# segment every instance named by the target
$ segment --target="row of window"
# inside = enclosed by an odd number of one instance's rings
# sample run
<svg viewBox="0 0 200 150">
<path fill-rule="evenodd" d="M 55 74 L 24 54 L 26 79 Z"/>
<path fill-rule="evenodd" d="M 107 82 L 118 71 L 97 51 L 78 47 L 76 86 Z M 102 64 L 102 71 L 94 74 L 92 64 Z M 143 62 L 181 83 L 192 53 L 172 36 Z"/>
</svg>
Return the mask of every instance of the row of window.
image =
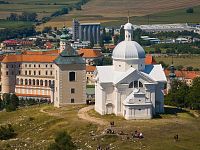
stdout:
<svg viewBox="0 0 200 150">
<path fill-rule="evenodd" d="M 25 75 L 41 75 L 41 71 L 37 71 L 39 72 L 37 74 L 36 71 L 31 72 L 33 71 L 25 71 Z M 45 71 L 45 75 L 53 75 L 53 71 Z"/>
<path fill-rule="evenodd" d="M 38 65 L 34 64 L 26 64 L 24 65 L 27 69 L 27 67 L 31 68 L 32 67 L 36 68 L 36 67 L 40 68 L 41 66 L 41 64 L 36 64 Z M 11 67 L 12 68 L 19 67 L 20 69 L 21 65 L 20 64 L 16 65 L 17 64 L 6 64 L 6 68 Z M 48 68 L 50 67 L 51 68 L 54 66 L 51 64 L 46 64 L 45 67 Z"/>
<path fill-rule="evenodd" d="M 16 82 L 16 84 L 21 85 L 26 85 L 41 86 L 51 86 L 49 85 L 54 84 L 54 81 L 52 80 L 46 80 L 32 79 L 17 79 Z"/>
<path fill-rule="evenodd" d="M 136 88 L 140 87 L 141 89 L 143 86 L 143 84 L 139 81 L 133 81 L 135 82 L 131 82 L 129 85 L 129 88 L 134 88 L 132 87 Z"/>
<path fill-rule="evenodd" d="M 25 75 L 41 75 L 41 71 L 35 72 L 37 71 L 25 71 Z M 47 71 L 46 70 L 45 75 L 53 75 L 53 71 Z M 10 74 L 7 70 L 6 72 L 6 75 L 15 75 L 15 72 L 13 71 L 12 70 Z M 21 71 L 20 72 L 19 70 L 18 75 L 21 75 Z"/>
</svg>

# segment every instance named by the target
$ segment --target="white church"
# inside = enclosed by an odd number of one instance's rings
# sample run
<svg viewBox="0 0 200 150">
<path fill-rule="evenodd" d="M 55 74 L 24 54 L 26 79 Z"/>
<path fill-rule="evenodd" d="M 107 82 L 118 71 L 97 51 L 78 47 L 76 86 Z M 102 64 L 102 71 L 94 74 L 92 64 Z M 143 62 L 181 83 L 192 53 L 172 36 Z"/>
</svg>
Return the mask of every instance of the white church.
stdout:
<svg viewBox="0 0 200 150">
<path fill-rule="evenodd" d="M 119 43 L 115 48 L 112 55 L 113 61 L 113 65 L 109 66 L 97 66 L 95 74 L 95 109 L 98 113 L 102 115 L 109 114 L 114 114 L 118 116 L 123 116 L 126 120 L 135 119 L 150 119 L 157 113 L 164 113 L 164 96 L 163 92 L 164 86 L 167 80 L 162 67 L 160 64 L 145 65 L 145 52 L 143 48 L 136 42 L 132 40 L 133 25 L 129 22 L 124 25 L 125 35 L 125 40 Z"/>
</svg>

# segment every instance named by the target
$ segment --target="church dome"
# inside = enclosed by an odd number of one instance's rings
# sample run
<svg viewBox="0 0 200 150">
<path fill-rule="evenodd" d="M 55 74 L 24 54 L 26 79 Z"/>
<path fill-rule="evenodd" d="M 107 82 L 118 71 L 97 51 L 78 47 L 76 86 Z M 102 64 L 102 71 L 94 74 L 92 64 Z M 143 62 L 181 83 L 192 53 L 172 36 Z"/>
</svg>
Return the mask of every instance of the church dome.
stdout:
<svg viewBox="0 0 200 150">
<path fill-rule="evenodd" d="M 125 30 L 132 30 L 133 29 L 133 25 L 132 24 L 128 22 L 128 23 L 125 24 L 124 27 Z"/>
<path fill-rule="evenodd" d="M 112 55 L 113 59 L 123 59 L 121 60 L 130 59 L 136 59 L 145 58 L 145 52 L 144 50 L 137 42 L 133 41 L 123 41 L 121 42 L 114 48 L 113 53 Z"/>
</svg>

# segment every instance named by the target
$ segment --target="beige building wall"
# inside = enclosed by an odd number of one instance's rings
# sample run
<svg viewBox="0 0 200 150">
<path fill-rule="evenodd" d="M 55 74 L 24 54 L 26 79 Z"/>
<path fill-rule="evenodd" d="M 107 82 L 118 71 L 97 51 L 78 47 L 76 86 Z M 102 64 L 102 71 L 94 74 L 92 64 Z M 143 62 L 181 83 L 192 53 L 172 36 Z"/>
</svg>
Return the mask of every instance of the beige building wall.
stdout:
<svg viewBox="0 0 200 150">
<path fill-rule="evenodd" d="M 54 64 L 50 62 L 51 63 L 34 63 L 19 62 L 15 63 L 1 63 L 1 72 L 2 94 L 5 93 L 15 93 L 19 95 L 23 95 L 28 97 L 32 97 L 36 96 L 39 98 L 50 98 L 51 93 L 50 92 L 51 90 L 50 85 L 55 82 L 54 81 L 54 77 L 55 73 L 54 68 Z"/>
<path fill-rule="evenodd" d="M 86 75 L 85 64 L 72 64 L 68 65 L 59 65 L 55 67 L 56 72 L 55 79 L 55 93 L 54 106 L 59 107 L 63 106 L 67 104 L 73 104 L 71 103 L 81 104 L 86 103 Z M 71 72 L 75 72 L 75 81 L 69 81 L 69 73 Z M 71 92 L 74 90 L 74 93 Z"/>
</svg>

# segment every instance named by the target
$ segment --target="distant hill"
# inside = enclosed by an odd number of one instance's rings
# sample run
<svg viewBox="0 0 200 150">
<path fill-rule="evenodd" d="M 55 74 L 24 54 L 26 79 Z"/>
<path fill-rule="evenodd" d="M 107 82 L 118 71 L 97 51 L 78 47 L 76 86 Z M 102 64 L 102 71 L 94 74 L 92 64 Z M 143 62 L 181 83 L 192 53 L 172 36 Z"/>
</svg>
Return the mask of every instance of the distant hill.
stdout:
<svg viewBox="0 0 200 150">
<path fill-rule="evenodd" d="M 128 10 L 131 17 L 132 15 L 132 20 L 137 24 L 146 24 L 148 23 L 147 19 L 147 15 L 157 15 L 154 17 L 150 16 L 150 19 L 152 19 L 152 23 L 171 23 L 178 21 L 176 15 L 177 14 L 169 14 L 169 18 L 165 18 L 168 17 L 168 12 L 170 13 L 179 10 L 182 12 L 179 12 L 179 17 L 181 16 L 181 20 L 180 22 L 186 22 L 186 21 L 184 17 L 185 13 L 185 9 L 189 7 L 199 6 L 200 5 L 200 1 L 198 0 L 90 0 L 87 4 L 82 7 L 82 10 L 69 12 L 71 13 L 70 14 L 58 17 L 53 19 L 48 23 L 43 26 L 47 26 L 49 25 L 54 26 L 62 26 L 63 22 L 64 22 L 69 26 L 71 26 L 72 18 L 78 18 L 80 21 L 85 22 L 99 22 L 103 23 L 107 25 L 114 24 L 118 25 L 121 23 L 125 22 L 127 20 Z M 199 13 L 193 13 L 197 16 L 191 18 L 191 16 L 185 17 L 187 18 L 192 19 L 192 22 L 198 18 Z M 162 15 L 160 19 L 159 14 L 163 14 Z M 173 20 L 170 22 L 171 18 Z M 180 15 L 180 13 L 184 13 L 182 14 Z"/>
</svg>

